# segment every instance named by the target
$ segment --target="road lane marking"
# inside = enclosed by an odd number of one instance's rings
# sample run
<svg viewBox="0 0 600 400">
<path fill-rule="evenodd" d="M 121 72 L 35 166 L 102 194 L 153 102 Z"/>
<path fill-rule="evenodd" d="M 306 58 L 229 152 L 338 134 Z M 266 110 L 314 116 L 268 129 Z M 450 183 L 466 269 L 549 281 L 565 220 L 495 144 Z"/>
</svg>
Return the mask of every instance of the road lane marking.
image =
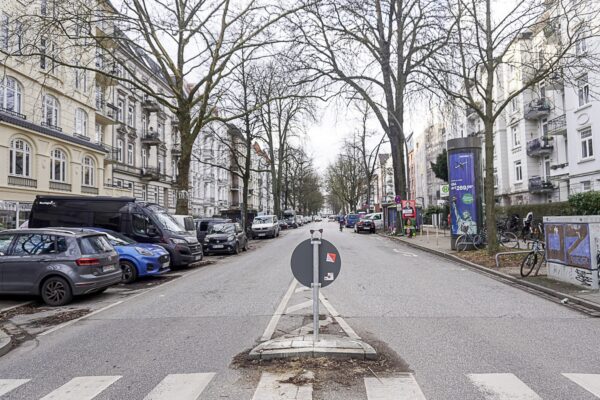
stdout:
<svg viewBox="0 0 600 400">
<path fill-rule="evenodd" d="M 85 376 L 83 377 L 77 377 L 45 396 L 39 400 L 87 400 L 92 399 L 119 379 L 122 377 L 120 376 Z"/>
<path fill-rule="evenodd" d="M 58 325 L 50 329 L 39 334 L 38 336 L 44 336 L 63 328 L 69 326 L 78 322 L 81 320 L 85 319 L 109 309 L 123 303 L 126 300 L 122 300 L 111 304 L 75 319 L 66 322 Z"/>
<path fill-rule="evenodd" d="M 182 400 L 197 400 L 206 387 L 214 377 L 216 373 L 192 373 L 188 374 L 168 374 L 143 400 L 169 400 L 173 399 Z"/>
<path fill-rule="evenodd" d="M 600 399 L 600 374 L 579 374 L 563 373 L 562 375 L 575 383 L 594 395 Z"/>
<path fill-rule="evenodd" d="M 322 294 L 321 292 L 319 296 L 321 302 L 336 321 L 344 331 L 351 339 L 360 340 L 360 337 L 339 314 L 336 310 Z"/>
<path fill-rule="evenodd" d="M 14 305 L 0 309 L 0 312 L 4 312 L 7 311 L 20 307 L 28 305 L 33 303 L 33 301 L 26 301 L 28 302 L 24 302 Z"/>
<path fill-rule="evenodd" d="M 289 378 L 294 375 L 290 373 L 284 374 L 275 374 L 263 372 L 252 400 L 312 400 L 312 384 L 306 384 L 298 386 L 292 383 L 283 383 L 281 382 Z"/>
<path fill-rule="evenodd" d="M 0 396 L 2 396 L 7 393 L 26 383 L 30 381 L 30 379 L 0 379 Z"/>
<path fill-rule="evenodd" d="M 368 400 L 426 400 L 424 395 L 414 377 L 412 374 L 405 374 L 405 375 L 392 378 L 364 378 L 367 395 Z"/>
<path fill-rule="evenodd" d="M 286 309 L 285 314 L 289 314 L 294 312 L 297 311 L 301 310 L 305 308 L 311 307 L 313 303 L 312 300 L 309 300 L 299 304 L 297 304 Z"/>
<path fill-rule="evenodd" d="M 491 400 L 540 400 L 542 399 L 523 382 L 513 374 L 507 373 L 492 373 L 490 374 L 467 374 L 467 376 L 484 395 L 486 399 Z"/>
<path fill-rule="evenodd" d="M 288 289 L 277 308 L 265 330 L 260 340 L 261 341 L 266 341 L 271 339 L 281 316 L 283 314 L 286 307 L 297 285 L 297 280 L 293 279 Z"/>
<path fill-rule="evenodd" d="M 309 291 L 312 289 L 304 286 L 303 286 L 301 287 L 300 287 L 296 289 L 295 288 L 295 293 L 300 293 L 305 291 Z"/>
<path fill-rule="evenodd" d="M 418 255 L 413 253 L 402 251 L 398 249 L 394 248 L 393 251 L 404 256 L 409 257 L 418 257 Z"/>
</svg>

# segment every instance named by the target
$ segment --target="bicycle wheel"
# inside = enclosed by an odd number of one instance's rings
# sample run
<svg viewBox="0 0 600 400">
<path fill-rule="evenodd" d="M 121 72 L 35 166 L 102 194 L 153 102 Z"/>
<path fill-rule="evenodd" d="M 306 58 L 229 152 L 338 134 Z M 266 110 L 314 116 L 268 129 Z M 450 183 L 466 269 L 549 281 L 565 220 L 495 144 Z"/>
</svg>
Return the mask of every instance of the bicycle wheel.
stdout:
<svg viewBox="0 0 600 400">
<path fill-rule="evenodd" d="M 467 249 L 469 245 L 469 241 L 467 235 L 461 235 L 457 238 L 455 246 L 458 252 L 464 251 L 467 250 Z"/>
<path fill-rule="evenodd" d="M 473 247 L 477 250 L 483 249 L 485 246 L 485 236 L 481 234 L 477 234 L 472 236 L 473 243 Z"/>
<path fill-rule="evenodd" d="M 514 233 L 510 232 L 503 232 L 499 233 L 499 242 L 503 247 L 508 248 L 515 248 L 517 247 L 519 243 L 519 239 L 518 238 Z"/>
<path fill-rule="evenodd" d="M 528 253 L 521 263 L 520 273 L 522 277 L 526 277 L 530 275 L 533 270 L 536 266 L 538 262 L 538 256 L 537 252 L 533 251 L 533 252 Z"/>
</svg>

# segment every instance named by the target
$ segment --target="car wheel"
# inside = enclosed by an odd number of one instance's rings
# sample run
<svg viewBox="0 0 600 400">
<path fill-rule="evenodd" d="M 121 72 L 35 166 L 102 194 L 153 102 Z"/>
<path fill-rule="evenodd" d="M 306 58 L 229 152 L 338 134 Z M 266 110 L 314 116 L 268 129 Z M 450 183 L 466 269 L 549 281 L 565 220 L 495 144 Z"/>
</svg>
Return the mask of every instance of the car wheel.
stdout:
<svg viewBox="0 0 600 400">
<path fill-rule="evenodd" d="M 121 282 L 127 284 L 134 282 L 137 278 L 138 277 L 138 273 L 136 267 L 131 262 L 127 261 L 121 261 L 120 264 L 121 269 L 122 273 L 122 277 Z"/>
<path fill-rule="evenodd" d="M 235 244 L 233 251 L 232 249 L 232 253 L 236 255 L 239 254 L 240 250 L 240 247 L 239 242 L 236 242 L 236 246 Z"/>
<path fill-rule="evenodd" d="M 55 307 L 64 305 L 68 303 L 72 300 L 73 296 L 71 288 L 68 282 L 63 278 L 54 276 L 47 279 L 43 284 L 41 288 L 41 296 L 43 300 L 47 305 Z"/>
</svg>

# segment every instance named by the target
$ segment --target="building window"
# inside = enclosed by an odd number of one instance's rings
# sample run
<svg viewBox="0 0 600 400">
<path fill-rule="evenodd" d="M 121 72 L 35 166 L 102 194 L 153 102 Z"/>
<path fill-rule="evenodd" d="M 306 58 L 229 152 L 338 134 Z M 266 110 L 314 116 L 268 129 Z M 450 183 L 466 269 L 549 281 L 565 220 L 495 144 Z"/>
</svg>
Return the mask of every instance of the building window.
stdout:
<svg viewBox="0 0 600 400">
<path fill-rule="evenodd" d="M 88 134 L 87 128 L 88 120 L 88 116 L 86 112 L 82 109 L 78 107 L 75 111 L 75 133 L 79 135 L 86 136 L 87 138 Z"/>
<path fill-rule="evenodd" d="M 82 186 L 95 187 L 95 164 L 92 158 L 88 156 L 84 156 L 82 164 Z"/>
<path fill-rule="evenodd" d="M 58 101 L 54 96 L 50 95 L 45 95 L 43 102 L 43 121 L 46 126 L 53 127 L 58 127 L 59 115 L 59 105 Z"/>
<path fill-rule="evenodd" d="M 9 162 L 9 174 L 14 176 L 31 177 L 31 148 L 29 144 L 23 140 L 19 139 L 14 139 L 10 141 Z"/>
<path fill-rule="evenodd" d="M 158 157 L 158 170 L 159 174 L 163 174 L 164 172 L 164 156 L 160 155 Z"/>
<path fill-rule="evenodd" d="M 494 168 L 494 188 L 497 188 L 498 186 L 498 179 L 497 168 Z"/>
<path fill-rule="evenodd" d="M 515 169 L 515 181 L 518 182 L 522 182 L 523 178 L 522 167 L 522 162 L 519 160 L 514 163 Z"/>
<path fill-rule="evenodd" d="M 541 120 L 541 134 L 543 137 L 547 137 L 548 135 L 548 119 L 545 118 Z"/>
<path fill-rule="evenodd" d="M 135 105 L 130 102 L 128 106 L 127 115 L 127 125 L 134 128 L 135 126 Z"/>
<path fill-rule="evenodd" d="M 50 174 L 50 180 L 60 182 L 66 182 L 66 177 L 67 159 L 66 155 L 61 149 L 56 149 L 52 151 L 51 169 Z"/>
<path fill-rule="evenodd" d="M 55 69 L 56 50 L 56 46 L 54 42 L 44 37 L 40 38 L 40 68 L 43 70 L 48 70 L 52 73 L 54 73 Z"/>
<path fill-rule="evenodd" d="M 148 152 L 147 148 L 142 148 L 142 167 L 145 168 L 148 166 Z"/>
<path fill-rule="evenodd" d="M 81 91 L 86 92 L 87 90 L 87 71 L 79 68 L 75 68 L 74 71 L 74 77 L 75 89 Z M 78 61 L 74 64 L 78 66 Z"/>
<path fill-rule="evenodd" d="M 513 147 L 516 147 L 521 145 L 520 136 L 519 131 L 517 126 L 511 128 L 512 134 Z"/>
<path fill-rule="evenodd" d="M 117 142 L 117 161 L 119 162 L 123 162 L 123 161 L 124 141 L 122 139 L 118 139 Z"/>
<path fill-rule="evenodd" d="M 124 122 L 125 108 L 125 102 L 123 98 L 119 97 L 117 103 L 117 120 L 120 122 Z"/>
<path fill-rule="evenodd" d="M 145 134 L 147 130 L 147 117 L 144 113 L 142 116 L 142 130 L 143 134 Z"/>
<path fill-rule="evenodd" d="M 164 142 L 165 136 L 165 132 L 164 123 L 159 121 L 157 124 L 157 128 L 159 136 L 159 138 L 163 140 Z"/>
<path fill-rule="evenodd" d="M 9 44 L 9 18 L 8 14 L 3 13 L 1 14 L 0 15 L 0 49 L 8 50 Z"/>
<path fill-rule="evenodd" d="M 582 191 L 587 192 L 591 190 L 591 181 L 583 181 L 581 182 L 582 186 Z"/>
<path fill-rule="evenodd" d="M 0 108 L 5 110 L 14 112 L 19 113 L 21 112 L 22 94 L 22 89 L 20 83 L 15 79 L 11 77 L 6 77 L 0 81 Z"/>
<path fill-rule="evenodd" d="M 582 37 L 576 42 L 576 55 L 578 56 L 586 54 L 588 49 L 587 36 L 586 38 L 587 33 L 585 32 L 581 33 Z"/>
<path fill-rule="evenodd" d="M 589 93 L 590 91 L 588 79 L 588 75 L 586 74 L 585 74 L 577 80 L 578 89 L 579 105 L 579 106 L 583 106 L 589 103 Z"/>
<path fill-rule="evenodd" d="M 104 134 L 103 127 L 101 124 L 97 123 L 95 125 L 96 139 L 97 143 L 103 143 L 104 141 Z"/>
<path fill-rule="evenodd" d="M 519 98 L 515 97 L 511 100 L 511 111 L 514 113 L 518 111 L 519 105 L 518 99 Z"/>
<path fill-rule="evenodd" d="M 134 144 L 132 143 L 128 143 L 127 150 L 127 164 L 129 165 L 133 165 L 134 163 Z"/>
<path fill-rule="evenodd" d="M 582 160 L 584 160 L 592 158 L 594 154 L 593 149 L 593 144 L 592 131 L 590 127 L 580 132 L 581 138 L 581 147 L 582 151 L 581 156 Z"/>
</svg>

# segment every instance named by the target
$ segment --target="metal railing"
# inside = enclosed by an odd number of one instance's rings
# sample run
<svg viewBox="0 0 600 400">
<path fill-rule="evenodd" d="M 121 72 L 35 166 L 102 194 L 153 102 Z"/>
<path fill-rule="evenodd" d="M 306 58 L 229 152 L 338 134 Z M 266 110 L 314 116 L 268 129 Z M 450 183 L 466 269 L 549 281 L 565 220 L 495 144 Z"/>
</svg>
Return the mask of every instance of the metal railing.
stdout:
<svg viewBox="0 0 600 400">
<path fill-rule="evenodd" d="M 83 186 L 81 188 L 81 192 L 85 194 L 91 194 L 95 195 L 99 194 L 99 190 L 97 187 Z"/>
<path fill-rule="evenodd" d="M 564 114 L 549 121 L 548 122 L 548 134 L 561 134 L 566 133 L 567 126 L 566 115 Z"/>
<path fill-rule="evenodd" d="M 58 126 L 50 124 L 45 121 L 42 121 L 41 124 L 41 126 L 54 130 L 58 132 L 62 132 L 62 128 Z"/>
<path fill-rule="evenodd" d="M 52 190 L 64 191 L 69 192 L 72 190 L 72 185 L 67 183 L 51 181 L 49 183 L 49 188 Z"/>
<path fill-rule="evenodd" d="M 8 183 L 9 185 L 20 186 L 26 187 L 37 188 L 37 180 L 25 177 L 13 176 L 8 176 Z"/>
<path fill-rule="evenodd" d="M 15 111 L 4 108 L 0 106 L 0 112 L 3 113 L 7 114 L 20 119 L 26 120 L 26 115 L 19 113 Z"/>
</svg>

